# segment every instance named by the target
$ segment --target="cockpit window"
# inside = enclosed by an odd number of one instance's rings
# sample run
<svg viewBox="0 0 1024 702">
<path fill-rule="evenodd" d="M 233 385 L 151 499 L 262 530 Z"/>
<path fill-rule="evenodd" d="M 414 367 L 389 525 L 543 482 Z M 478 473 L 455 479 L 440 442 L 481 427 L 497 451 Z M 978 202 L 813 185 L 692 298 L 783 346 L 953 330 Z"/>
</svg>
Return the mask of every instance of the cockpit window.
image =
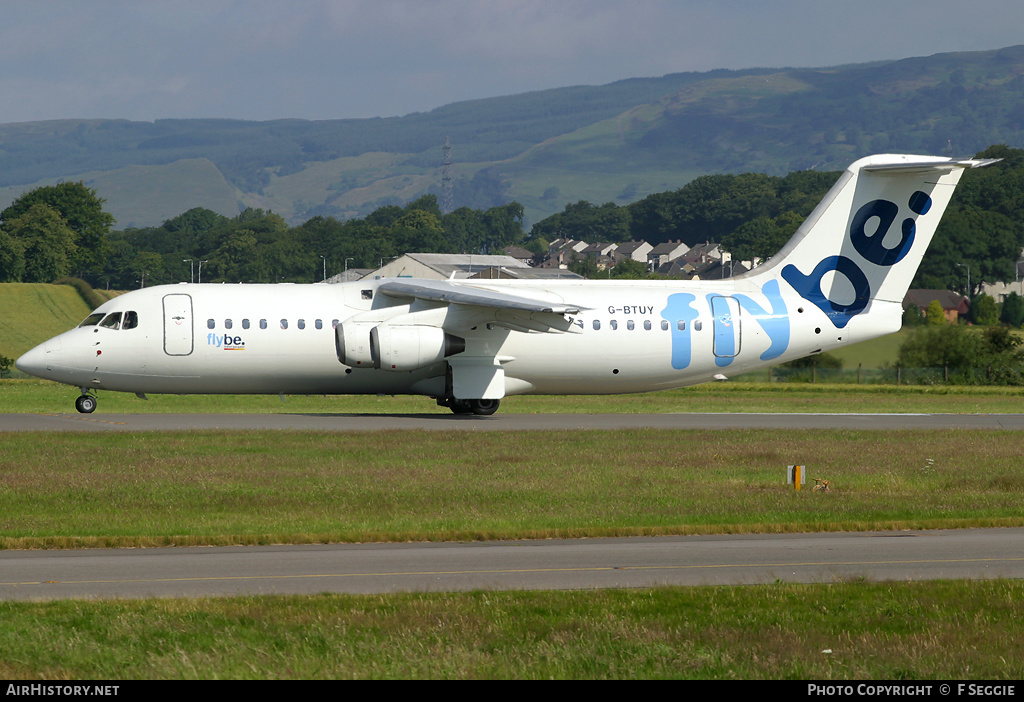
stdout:
<svg viewBox="0 0 1024 702">
<path fill-rule="evenodd" d="M 95 326 L 104 317 L 104 313 L 95 313 L 88 316 L 78 327 L 82 327 Z"/>
<path fill-rule="evenodd" d="M 122 329 L 135 329 L 138 325 L 138 314 L 134 311 L 129 311 L 124 313 L 124 317 L 122 325 Z"/>
<path fill-rule="evenodd" d="M 108 315 L 100 322 L 99 326 L 101 327 L 113 329 L 119 329 L 121 324 L 122 314 L 121 312 L 115 312 Z"/>
</svg>

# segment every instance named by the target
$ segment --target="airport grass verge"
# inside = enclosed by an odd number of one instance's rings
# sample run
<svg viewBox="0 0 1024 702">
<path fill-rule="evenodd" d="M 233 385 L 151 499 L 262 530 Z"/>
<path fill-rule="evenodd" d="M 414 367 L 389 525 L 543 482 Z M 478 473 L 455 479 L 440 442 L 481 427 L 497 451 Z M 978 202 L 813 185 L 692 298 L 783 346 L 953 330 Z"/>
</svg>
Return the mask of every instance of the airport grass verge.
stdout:
<svg viewBox="0 0 1024 702">
<path fill-rule="evenodd" d="M 1019 496 L 1024 492 L 1023 433 L 998 431 L 741 431 L 633 430 L 571 432 L 319 432 L 8 433 L 0 461 L 0 548 L 43 548 L 438 540 L 442 541 L 710 533 L 763 533 L 1024 525 Z M 810 477 L 831 480 L 831 493 L 795 492 L 785 481 L 787 464 L 806 464 Z"/>
<path fill-rule="evenodd" d="M 1018 644 L 1024 634 L 1024 583 L 1010 579 L 969 582 L 777 584 L 742 587 L 701 587 L 558 592 L 497 592 L 292 596 L 90 601 L 0 602 L 2 615 L 0 677 L 7 679 L 85 680 L 202 679 L 756 679 L 920 681 L 935 680 L 1020 681 L 1024 672 Z"/>
</svg>

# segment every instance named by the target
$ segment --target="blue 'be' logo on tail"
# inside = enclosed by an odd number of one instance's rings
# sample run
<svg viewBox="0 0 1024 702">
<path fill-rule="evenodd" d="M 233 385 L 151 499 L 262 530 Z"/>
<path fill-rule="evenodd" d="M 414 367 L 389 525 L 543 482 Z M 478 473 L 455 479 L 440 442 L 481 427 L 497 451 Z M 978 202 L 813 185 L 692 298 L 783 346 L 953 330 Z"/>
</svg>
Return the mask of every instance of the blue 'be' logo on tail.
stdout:
<svg viewBox="0 0 1024 702">
<path fill-rule="evenodd" d="M 800 295 L 823 311 L 837 328 L 844 328 L 852 318 L 864 310 L 870 300 L 872 292 L 868 277 L 857 263 L 848 257 L 839 254 L 823 258 L 809 275 L 805 275 L 791 263 L 782 269 L 782 276 Z M 850 229 L 850 242 L 858 253 L 868 262 L 880 267 L 890 267 L 900 262 L 909 253 L 914 241 L 916 230 L 915 219 L 908 217 L 901 222 L 902 236 L 896 246 L 889 248 L 884 245 L 884 239 L 898 216 L 899 208 L 895 203 L 885 200 L 874 200 L 862 206 L 853 217 Z M 842 303 L 830 300 L 821 288 L 822 279 L 828 273 L 833 271 L 846 277 L 855 292 L 853 301 Z M 917 191 L 909 198 L 908 206 L 916 215 L 925 215 L 930 209 L 933 202 L 927 193 Z M 873 234 L 867 234 L 866 225 L 874 217 L 879 222 Z"/>
</svg>

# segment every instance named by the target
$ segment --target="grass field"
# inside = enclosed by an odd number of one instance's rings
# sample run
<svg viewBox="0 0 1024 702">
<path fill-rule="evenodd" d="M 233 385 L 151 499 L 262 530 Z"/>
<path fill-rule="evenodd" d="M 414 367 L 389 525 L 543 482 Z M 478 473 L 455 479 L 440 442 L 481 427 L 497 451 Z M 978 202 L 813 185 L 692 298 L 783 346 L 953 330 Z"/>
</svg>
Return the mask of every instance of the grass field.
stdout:
<svg viewBox="0 0 1024 702">
<path fill-rule="evenodd" d="M 745 679 L 922 681 L 927 680 L 1020 680 L 1024 674 L 1019 642 L 1024 634 L 1024 583 L 1015 581 L 884 584 L 776 585 L 737 588 L 711 587 L 576 592 L 511 592 L 435 593 L 371 596 L 258 597 L 98 602 L 0 603 L 4 625 L 0 630 L 0 678 L 61 680 L 174 679 Z"/>
<path fill-rule="evenodd" d="M 496 539 L 921 528 L 1024 525 L 1019 499 L 1024 490 L 1023 441 L 1019 432 L 937 431 L 733 431 L 582 431 L 569 434 L 542 432 L 396 432 L 334 433 L 300 432 L 209 432 L 89 434 L 5 434 L 0 471 L 0 544 L 4 548 Z M 811 476 L 832 480 L 832 493 L 794 492 L 785 482 L 787 464 L 806 464 Z"/>
</svg>

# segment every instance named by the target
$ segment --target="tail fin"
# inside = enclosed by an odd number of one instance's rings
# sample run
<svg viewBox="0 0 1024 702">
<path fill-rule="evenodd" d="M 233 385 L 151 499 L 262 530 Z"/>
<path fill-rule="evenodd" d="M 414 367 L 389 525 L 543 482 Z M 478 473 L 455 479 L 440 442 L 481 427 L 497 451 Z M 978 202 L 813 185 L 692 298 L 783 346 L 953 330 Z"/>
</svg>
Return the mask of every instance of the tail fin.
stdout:
<svg viewBox="0 0 1024 702">
<path fill-rule="evenodd" d="M 822 310 L 839 330 L 876 301 L 901 304 L 942 215 L 964 170 L 988 165 L 1000 159 L 975 160 L 906 155 L 876 155 L 861 159 L 850 166 L 786 245 L 772 259 L 743 277 L 761 283 L 781 278 L 801 296 Z"/>
</svg>

